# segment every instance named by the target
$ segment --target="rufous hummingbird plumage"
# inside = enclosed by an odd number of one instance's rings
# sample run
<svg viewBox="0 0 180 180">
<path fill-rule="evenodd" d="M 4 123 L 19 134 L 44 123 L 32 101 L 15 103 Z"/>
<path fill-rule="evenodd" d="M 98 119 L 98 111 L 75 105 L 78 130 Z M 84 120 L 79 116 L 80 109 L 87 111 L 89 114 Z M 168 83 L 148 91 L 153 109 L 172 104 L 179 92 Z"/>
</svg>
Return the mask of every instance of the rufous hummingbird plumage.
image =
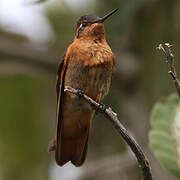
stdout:
<svg viewBox="0 0 180 180">
<path fill-rule="evenodd" d="M 58 67 L 57 80 L 57 84 L 56 88 L 57 92 L 57 108 L 56 131 L 56 135 L 53 146 L 50 146 L 50 151 L 55 149 L 55 158 L 58 165 L 62 166 L 70 160 L 75 166 L 81 166 L 85 160 L 87 152 L 89 135 L 91 127 L 91 123 L 95 110 L 84 100 L 71 93 L 64 92 L 64 87 L 69 86 L 73 88 L 81 90 L 95 101 L 100 102 L 109 90 L 115 59 L 110 47 L 109 46 L 106 41 L 103 22 L 119 9 L 115 9 L 108 14 L 101 18 L 94 15 L 84 15 L 78 19 L 75 37 L 73 43 L 69 45 L 63 58 Z"/>
</svg>

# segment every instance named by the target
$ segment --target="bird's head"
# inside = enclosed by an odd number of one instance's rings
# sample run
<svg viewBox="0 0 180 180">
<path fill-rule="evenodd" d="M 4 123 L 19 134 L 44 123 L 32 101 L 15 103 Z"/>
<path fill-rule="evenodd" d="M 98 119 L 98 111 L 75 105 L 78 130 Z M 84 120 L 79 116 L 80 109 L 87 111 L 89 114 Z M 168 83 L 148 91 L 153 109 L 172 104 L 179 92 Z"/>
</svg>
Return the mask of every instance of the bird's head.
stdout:
<svg viewBox="0 0 180 180">
<path fill-rule="evenodd" d="M 103 22 L 109 17 L 117 11 L 119 9 L 115 9 L 103 17 L 101 18 L 95 15 L 87 15 L 81 16 L 77 23 L 76 33 L 75 38 L 79 39 L 80 38 L 92 38 L 94 37 L 99 39 L 100 38 L 104 38 L 105 35 Z"/>
</svg>

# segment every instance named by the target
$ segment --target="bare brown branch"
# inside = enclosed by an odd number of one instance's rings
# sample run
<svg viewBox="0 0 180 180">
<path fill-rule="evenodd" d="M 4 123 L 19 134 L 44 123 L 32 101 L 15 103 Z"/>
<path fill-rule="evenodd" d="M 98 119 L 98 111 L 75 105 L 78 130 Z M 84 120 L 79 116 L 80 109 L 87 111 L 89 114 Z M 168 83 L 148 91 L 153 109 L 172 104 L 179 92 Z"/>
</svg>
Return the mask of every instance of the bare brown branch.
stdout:
<svg viewBox="0 0 180 180">
<path fill-rule="evenodd" d="M 153 180 L 151 169 L 149 162 L 143 152 L 141 148 L 137 143 L 133 137 L 129 135 L 128 131 L 125 128 L 121 123 L 118 118 L 116 113 L 112 111 L 112 110 L 110 107 L 105 109 L 105 111 L 102 105 L 95 101 L 85 94 L 83 94 L 82 97 L 85 100 L 97 111 L 103 114 L 106 118 L 110 120 L 110 121 L 114 126 L 117 131 L 118 131 L 134 153 L 139 163 L 139 165 L 142 171 L 143 180 Z M 78 95 L 78 90 L 68 86 L 65 86 L 65 87 L 64 91 L 72 93 Z"/>
<path fill-rule="evenodd" d="M 168 44 L 170 43 L 166 43 L 162 45 L 161 43 L 157 48 L 157 49 L 162 50 L 166 58 L 166 61 L 168 65 L 169 71 L 168 73 L 171 75 L 172 79 L 174 82 L 175 87 L 177 91 L 179 97 L 180 99 L 180 84 L 178 80 L 176 70 L 174 66 L 174 56 L 171 49 L 172 45 Z"/>
</svg>

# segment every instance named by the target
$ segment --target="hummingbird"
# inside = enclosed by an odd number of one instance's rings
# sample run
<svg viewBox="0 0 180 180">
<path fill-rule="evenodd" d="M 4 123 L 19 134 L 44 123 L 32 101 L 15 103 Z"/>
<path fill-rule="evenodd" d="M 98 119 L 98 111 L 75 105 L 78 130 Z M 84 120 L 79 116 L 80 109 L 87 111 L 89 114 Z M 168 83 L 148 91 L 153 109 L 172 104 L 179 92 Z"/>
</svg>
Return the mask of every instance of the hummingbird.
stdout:
<svg viewBox="0 0 180 180">
<path fill-rule="evenodd" d="M 77 25 L 74 40 L 67 49 L 66 52 L 58 66 L 56 90 L 57 94 L 56 130 L 56 136 L 49 147 L 49 151 L 55 151 L 55 159 L 58 165 L 62 166 L 70 161 L 76 166 L 81 166 L 84 162 L 86 157 L 91 126 L 91 124 L 95 111 L 83 98 L 79 98 L 77 95 L 64 91 L 65 86 L 69 86 L 76 89 L 80 90 L 87 95 L 99 103 L 109 91 L 113 70 L 115 63 L 115 58 L 110 47 L 106 42 L 104 26 L 103 22 L 119 9 L 115 9 L 101 18 L 95 15 L 87 15 L 81 16 L 77 23 Z"/>
</svg>

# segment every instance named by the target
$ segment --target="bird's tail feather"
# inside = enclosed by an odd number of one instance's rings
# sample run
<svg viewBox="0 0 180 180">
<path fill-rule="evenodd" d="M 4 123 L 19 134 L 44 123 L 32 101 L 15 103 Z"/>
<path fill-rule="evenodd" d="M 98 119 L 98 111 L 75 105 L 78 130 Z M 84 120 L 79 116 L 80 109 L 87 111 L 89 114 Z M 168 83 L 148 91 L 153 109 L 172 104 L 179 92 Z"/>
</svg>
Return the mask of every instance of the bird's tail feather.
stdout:
<svg viewBox="0 0 180 180">
<path fill-rule="evenodd" d="M 62 166 L 69 161 L 71 161 L 76 167 L 80 166 L 84 163 L 86 156 L 87 152 L 89 135 L 90 127 L 83 133 L 83 134 L 75 138 L 69 138 L 63 137 L 61 134 L 60 138 L 61 137 L 60 141 L 59 148 L 57 147 L 55 155 L 56 161 L 58 165 Z"/>
</svg>

